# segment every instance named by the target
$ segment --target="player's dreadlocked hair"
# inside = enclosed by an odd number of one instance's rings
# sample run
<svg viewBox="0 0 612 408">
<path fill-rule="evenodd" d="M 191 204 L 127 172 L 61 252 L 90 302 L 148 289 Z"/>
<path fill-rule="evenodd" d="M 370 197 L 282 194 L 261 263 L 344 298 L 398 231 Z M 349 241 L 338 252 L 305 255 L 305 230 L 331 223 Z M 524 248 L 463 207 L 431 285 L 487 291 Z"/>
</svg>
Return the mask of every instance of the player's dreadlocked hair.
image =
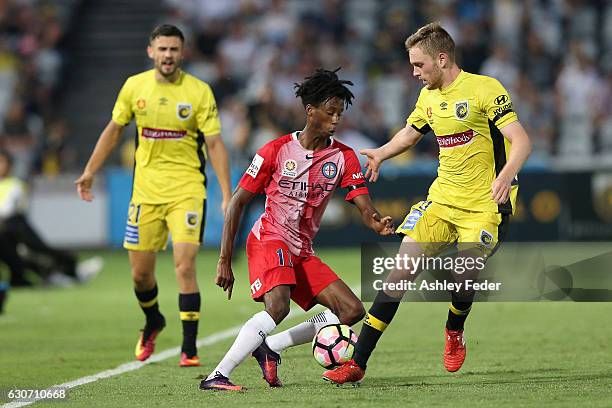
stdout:
<svg viewBox="0 0 612 408">
<path fill-rule="evenodd" d="M 304 82 L 294 84 L 295 92 L 296 97 L 300 97 L 305 108 L 309 104 L 317 107 L 331 98 L 336 97 L 344 101 L 345 109 L 352 104 L 353 95 L 346 85 L 353 85 L 352 81 L 344 80 L 340 80 L 336 74 L 341 69 L 340 67 L 335 70 L 331 71 L 320 68 L 316 69 L 314 74 L 305 78 Z"/>
</svg>

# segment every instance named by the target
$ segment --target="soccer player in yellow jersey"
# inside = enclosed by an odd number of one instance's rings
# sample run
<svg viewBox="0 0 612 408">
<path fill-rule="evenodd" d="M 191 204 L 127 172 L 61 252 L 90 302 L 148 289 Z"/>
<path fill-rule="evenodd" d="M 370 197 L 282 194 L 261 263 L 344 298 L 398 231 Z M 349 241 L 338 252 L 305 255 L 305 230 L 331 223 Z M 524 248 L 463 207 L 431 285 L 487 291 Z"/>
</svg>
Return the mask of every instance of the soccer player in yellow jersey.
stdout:
<svg viewBox="0 0 612 408">
<path fill-rule="evenodd" d="M 182 71 L 180 67 L 184 49 L 184 37 L 179 29 L 170 25 L 161 25 L 152 31 L 147 51 L 154 64 L 154 69 L 129 77 L 121 89 L 112 113 L 112 118 L 102 133 L 82 175 L 75 181 L 80 198 L 87 201 L 92 201 L 91 187 L 96 174 L 119 141 L 123 128 L 134 118 L 138 129 L 136 144 L 133 188 L 123 246 L 128 250 L 136 296 L 146 318 L 146 323 L 136 347 L 135 355 L 138 360 L 144 361 L 153 353 L 156 337 L 165 325 L 165 320 L 159 309 L 157 298 L 158 290 L 155 275 L 156 252 L 165 248 L 169 230 L 173 243 L 173 253 L 176 275 L 179 286 L 179 306 L 183 332 L 180 366 L 199 366 L 196 342 L 201 300 L 196 278 L 196 255 L 203 237 L 206 197 L 205 162 L 209 158 L 219 181 L 223 197 L 222 212 L 231 198 L 227 152 L 220 136 L 220 124 L 216 103 L 209 85 Z"/>
<path fill-rule="evenodd" d="M 427 133 L 432 129 L 440 146 L 438 176 L 430 187 L 428 199 L 413 206 L 396 232 L 403 236 L 401 252 L 409 256 L 434 255 L 442 249 L 439 243 L 474 243 L 473 249 L 485 256 L 490 256 L 501 239 L 510 216 L 514 210 L 518 183 L 517 174 L 531 152 L 529 137 L 519 122 L 507 91 L 495 78 L 463 72 L 455 63 L 455 44 L 449 34 L 437 23 L 431 23 L 419 29 L 406 40 L 406 46 L 413 69 L 413 75 L 422 81 L 424 86 L 405 127 L 395 134 L 391 141 L 377 149 L 365 149 L 360 152 L 367 156 L 366 175 L 372 182 L 377 179 L 382 162 L 403 152 L 415 145 Z M 364 377 L 367 362 L 378 340 L 398 309 L 403 292 L 380 290 L 366 317 L 356 348 L 353 360 L 338 368 L 324 373 L 324 379 L 338 384 L 359 382 Z M 463 334 L 464 322 L 472 306 L 473 292 L 461 297 L 453 293 L 445 329 L 446 345 L 444 355 L 444 367 L 451 372 L 459 370 L 465 358 L 466 352 Z M 419 271 L 393 270 L 389 276 L 413 279 Z"/>
</svg>

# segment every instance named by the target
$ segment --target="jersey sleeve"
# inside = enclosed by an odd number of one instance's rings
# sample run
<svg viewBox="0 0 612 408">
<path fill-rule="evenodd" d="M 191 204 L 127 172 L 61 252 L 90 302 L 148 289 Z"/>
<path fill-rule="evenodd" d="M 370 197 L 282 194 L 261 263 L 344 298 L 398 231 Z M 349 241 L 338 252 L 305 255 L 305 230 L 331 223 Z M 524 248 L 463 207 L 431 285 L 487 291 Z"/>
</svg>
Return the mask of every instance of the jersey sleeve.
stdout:
<svg viewBox="0 0 612 408">
<path fill-rule="evenodd" d="M 345 197 L 345 201 L 350 201 L 356 196 L 369 194 L 366 184 L 365 178 L 361 170 L 361 166 L 355 153 L 353 150 L 344 150 L 345 166 L 341 181 L 341 187 L 347 189 L 347 193 Z"/>
<path fill-rule="evenodd" d="M 243 175 L 239 183 L 239 186 L 253 193 L 257 194 L 263 192 L 270 182 L 275 167 L 274 163 L 276 159 L 276 151 L 272 144 L 267 144 L 258 150 L 249 166 Z"/>
<path fill-rule="evenodd" d="M 507 91 L 497 79 L 489 77 L 487 81 L 480 88 L 480 97 L 481 109 L 486 115 L 495 125 L 499 129 L 519 119 L 513 109 L 513 104 Z"/>
<path fill-rule="evenodd" d="M 128 125 L 131 120 L 133 116 L 132 105 L 132 83 L 131 78 L 128 78 L 121 89 L 118 96 L 113 109 L 112 114 L 112 120 L 116 123 L 120 125 L 124 126 Z"/>
<path fill-rule="evenodd" d="M 211 88 L 206 84 L 204 89 L 202 98 L 199 107 L 198 105 L 197 120 L 198 129 L 206 136 L 220 135 L 221 129 L 221 125 L 219 117 L 217 105 Z"/>
<path fill-rule="evenodd" d="M 417 101 L 415 105 L 415 108 L 409 116 L 407 120 L 407 125 L 411 126 L 422 134 L 425 134 L 432 130 L 428 123 L 425 108 L 423 102 L 423 92 L 421 92 Z"/>
</svg>

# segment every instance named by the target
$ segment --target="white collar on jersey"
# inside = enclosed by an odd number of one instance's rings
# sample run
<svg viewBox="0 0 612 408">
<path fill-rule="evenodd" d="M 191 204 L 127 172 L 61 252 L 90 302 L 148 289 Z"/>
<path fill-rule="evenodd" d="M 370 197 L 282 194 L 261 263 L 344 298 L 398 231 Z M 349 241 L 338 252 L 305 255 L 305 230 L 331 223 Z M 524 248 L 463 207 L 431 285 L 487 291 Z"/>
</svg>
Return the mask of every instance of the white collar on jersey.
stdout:
<svg viewBox="0 0 612 408">
<path fill-rule="evenodd" d="M 293 141 L 294 140 L 298 141 L 298 137 L 301 132 L 302 131 L 294 131 L 292 134 Z M 331 136 L 329 137 L 330 141 L 329 145 L 327 147 L 333 146 L 334 140 L 333 136 Z"/>
</svg>

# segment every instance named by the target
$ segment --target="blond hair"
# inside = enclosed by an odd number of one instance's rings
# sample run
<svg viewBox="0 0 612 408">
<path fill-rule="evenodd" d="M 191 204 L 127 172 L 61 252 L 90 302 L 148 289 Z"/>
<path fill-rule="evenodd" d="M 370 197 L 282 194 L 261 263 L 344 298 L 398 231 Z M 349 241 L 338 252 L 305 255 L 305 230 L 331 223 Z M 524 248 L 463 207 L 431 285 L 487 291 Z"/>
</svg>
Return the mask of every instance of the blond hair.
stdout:
<svg viewBox="0 0 612 408">
<path fill-rule="evenodd" d="M 414 33 L 408 37 L 405 43 L 406 51 L 416 46 L 418 46 L 426 53 L 435 58 L 436 58 L 439 53 L 443 53 L 447 54 L 451 62 L 455 62 L 455 44 L 452 38 L 446 30 L 441 26 L 439 22 L 432 22 L 420 28 Z"/>
</svg>

